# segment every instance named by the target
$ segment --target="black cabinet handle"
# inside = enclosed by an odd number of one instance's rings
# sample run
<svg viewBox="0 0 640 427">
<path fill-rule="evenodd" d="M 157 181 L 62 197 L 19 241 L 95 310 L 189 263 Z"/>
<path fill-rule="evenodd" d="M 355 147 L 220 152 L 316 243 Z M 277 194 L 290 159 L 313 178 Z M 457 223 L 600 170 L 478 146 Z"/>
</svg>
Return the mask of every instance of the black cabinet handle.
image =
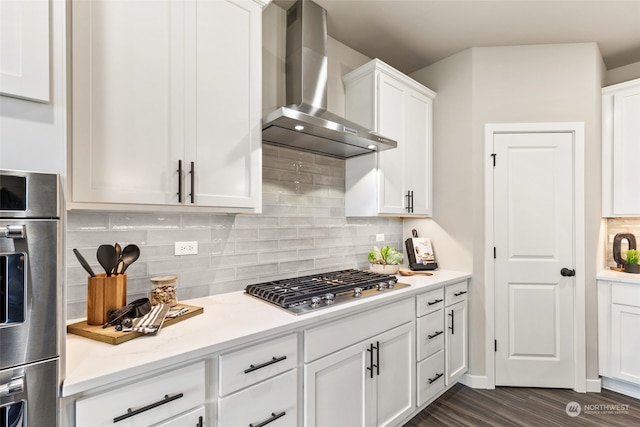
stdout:
<svg viewBox="0 0 640 427">
<path fill-rule="evenodd" d="M 376 350 L 376 365 L 375 365 L 378 377 L 380 374 L 380 354 L 379 356 L 380 348 L 380 344 L 378 340 L 376 343 L 376 346 L 374 347 Z"/>
<path fill-rule="evenodd" d="M 286 411 L 283 411 L 279 413 L 272 413 L 270 418 L 264 421 L 254 425 L 253 423 L 249 424 L 249 427 L 262 427 L 286 415 Z"/>
<path fill-rule="evenodd" d="M 190 183 L 191 187 L 190 200 L 191 204 L 195 204 L 195 168 L 193 160 L 190 164 Z"/>
<path fill-rule="evenodd" d="M 434 378 L 430 378 L 428 379 L 428 383 L 431 384 L 436 381 L 444 375 L 444 373 L 438 373 Z"/>
<path fill-rule="evenodd" d="M 429 340 L 430 340 L 444 333 L 444 331 L 438 331 L 433 334 L 434 335 L 429 335 L 429 334 L 427 335 L 428 339 Z"/>
<path fill-rule="evenodd" d="M 467 291 L 460 291 L 462 292 L 454 293 L 454 296 L 459 296 L 463 295 L 467 293 Z"/>
<path fill-rule="evenodd" d="M 177 192 L 178 198 L 178 203 L 182 203 L 182 176 L 183 172 L 182 165 L 182 160 L 178 160 L 178 170 L 177 168 L 178 176 L 178 194 Z"/>
<path fill-rule="evenodd" d="M 406 196 L 405 196 L 407 200 L 407 206 L 406 208 L 408 213 L 413 213 L 414 209 L 413 191 L 412 190 L 408 190 Z"/>
<path fill-rule="evenodd" d="M 436 300 L 428 302 L 427 303 L 428 306 L 430 306 L 438 303 L 443 301 L 443 299 L 436 299 Z"/>
<path fill-rule="evenodd" d="M 199 416 L 198 425 L 197 423 L 196 427 L 202 427 L 204 426 L 203 421 L 203 416 Z"/>
<path fill-rule="evenodd" d="M 370 346 L 367 350 L 368 353 L 369 351 L 370 365 L 370 366 L 366 368 L 369 372 L 370 370 L 370 378 L 373 378 L 374 374 L 373 373 L 373 366 L 374 368 L 373 359 L 373 344 L 370 344 Z"/>
<path fill-rule="evenodd" d="M 184 395 L 182 392 L 173 396 L 165 395 L 163 400 L 161 400 L 135 410 L 133 410 L 130 408 L 128 409 L 126 414 L 113 418 L 113 424 L 139 414 L 155 408 L 178 399 L 183 397 Z"/>
<path fill-rule="evenodd" d="M 451 331 L 452 336 L 455 332 L 454 331 L 454 310 L 452 309 L 450 314 L 449 315 L 451 318 L 451 326 L 449 328 Z"/>
<path fill-rule="evenodd" d="M 271 360 L 258 365 L 250 365 L 250 367 L 244 370 L 245 375 L 246 374 L 251 372 L 265 367 L 279 362 L 284 360 L 288 357 L 284 356 L 281 356 L 283 357 L 273 357 Z"/>
</svg>

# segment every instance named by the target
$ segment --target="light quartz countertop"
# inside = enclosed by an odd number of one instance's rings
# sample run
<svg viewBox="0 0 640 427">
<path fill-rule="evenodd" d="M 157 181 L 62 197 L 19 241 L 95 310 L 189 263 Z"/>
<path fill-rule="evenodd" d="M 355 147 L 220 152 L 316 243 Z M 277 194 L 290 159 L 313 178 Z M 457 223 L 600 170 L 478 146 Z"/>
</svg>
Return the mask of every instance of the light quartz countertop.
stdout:
<svg viewBox="0 0 640 427">
<path fill-rule="evenodd" d="M 640 285 L 640 274 L 635 274 L 616 271 L 615 270 L 605 269 L 598 272 L 597 276 L 597 280 L 604 280 L 612 282 L 622 282 L 632 284 L 636 284 Z"/>
<path fill-rule="evenodd" d="M 470 278 L 472 274 L 456 271 L 439 270 L 433 272 L 433 276 L 398 276 L 399 282 L 407 283 L 411 286 L 343 304 L 296 316 L 274 306 L 246 295 L 242 291 L 199 298 L 180 302 L 205 308 L 203 313 L 162 329 L 156 336 L 142 336 L 118 345 L 113 345 L 70 334 L 66 334 L 65 369 L 62 391 L 62 397 L 74 395 L 184 362 L 200 358 L 257 340 L 299 329 L 320 322 L 335 319 L 362 311 L 373 310 L 378 306 Z"/>
</svg>

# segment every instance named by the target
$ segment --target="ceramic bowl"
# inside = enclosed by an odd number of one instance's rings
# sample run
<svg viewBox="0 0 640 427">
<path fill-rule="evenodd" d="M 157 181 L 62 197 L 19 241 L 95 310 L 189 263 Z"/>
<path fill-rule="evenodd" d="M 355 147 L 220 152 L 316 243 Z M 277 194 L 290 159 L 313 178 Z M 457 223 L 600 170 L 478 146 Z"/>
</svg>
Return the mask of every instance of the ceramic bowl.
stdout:
<svg viewBox="0 0 640 427">
<path fill-rule="evenodd" d="M 393 275 L 397 274 L 400 268 L 400 265 L 394 265 L 374 264 L 370 264 L 370 271 L 375 272 L 373 273 L 384 274 Z"/>
</svg>

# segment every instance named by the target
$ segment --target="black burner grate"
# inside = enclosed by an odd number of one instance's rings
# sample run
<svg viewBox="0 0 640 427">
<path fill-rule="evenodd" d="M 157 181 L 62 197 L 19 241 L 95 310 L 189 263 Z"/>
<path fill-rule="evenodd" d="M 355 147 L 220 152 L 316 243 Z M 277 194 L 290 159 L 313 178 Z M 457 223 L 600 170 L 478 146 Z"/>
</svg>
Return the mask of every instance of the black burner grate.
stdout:
<svg viewBox="0 0 640 427">
<path fill-rule="evenodd" d="M 326 294 L 332 294 L 336 296 L 346 292 L 352 292 L 356 287 L 365 290 L 375 288 L 381 283 L 387 285 L 391 283 L 395 284 L 397 280 L 396 276 L 384 275 L 362 270 L 349 269 L 344 270 L 261 283 L 247 286 L 245 290 L 248 294 L 285 308 L 306 304 L 314 297 L 324 298 Z"/>
</svg>

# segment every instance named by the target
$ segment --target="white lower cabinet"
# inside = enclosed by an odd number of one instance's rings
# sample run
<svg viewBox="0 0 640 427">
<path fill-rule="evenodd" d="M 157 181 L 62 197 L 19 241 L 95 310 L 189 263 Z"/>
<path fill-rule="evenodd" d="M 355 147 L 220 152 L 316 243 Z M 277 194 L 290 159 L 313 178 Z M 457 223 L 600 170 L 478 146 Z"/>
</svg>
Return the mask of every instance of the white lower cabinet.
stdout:
<svg viewBox="0 0 640 427">
<path fill-rule="evenodd" d="M 391 330 L 324 357 L 305 366 L 305 426 L 350 427 L 395 425 L 413 410 L 413 359 L 413 323 L 407 323 Z"/>
<path fill-rule="evenodd" d="M 603 377 L 603 387 L 634 396 L 640 398 L 640 285 L 629 283 L 614 283 L 606 281 L 598 281 L 598 324 L 599 372 Z"/>
<path fill-rule="evenodd" d="M 282 336 L 272 338 L 221 354 L 218 358 L 219 385 L 218 400 L 218 426 L 246 426 L 295 427 L 299 425 L 298 406 L 298 333 L 292 333 Z"/>
<path fill-rule="evenodd" d="M 448 386 L 455 383 L 459 377 L 463 375 L 468 369 L 468 331 L 467 282 L 465 281 L 457 284 L 450 285 L 445 288 L 445 321 L 446 329 L 445 338 L 446 360 L 445 370 L 446 372 L 446 385 Z"/>
<path fill-rule="evenodd" d="M 185 426 L 194 427 L 204 427 L 205 425 L 204 421 L 205 417 L 205 406 L 200 406 L 188 412 L 166 421 L 159 424 L 156 424 L 152 427 L 187 427 Z"/>
<path fill-rule="evenodd" d="M 298 423 L 297 398 L 298 382 L 297 370 L 291 370 L 286 373 L 248 388 L 224 398 L 219 398 L 219 413 L 218 426 L 263 426 L 267 424 L 271 427 L 296 427 Z"/>
<path fill-rule="evenodd" d="M 115 389 L 105 391 L 78 399 L 75 404 L 76 418 L 76 426 L 89 426 L 96 427 L 117 425 L 127 427 L 144 427 L 159 424 L 164 426 L 189 425 L 177 421 L 182 419 L 190 421 L 195 420 L 194 426 L 198 425 L 199 417 L 204 416 L 204 412 L 199 412 L 198 417 L 194 414 L 188 415 L 187 411 L 198 411 L 202 409 L 206 401 L 205 390 L 205 365 L 203 361 L 191 365 L 155 375 L 149 378 L 123 385 Z"/>
</svg>

